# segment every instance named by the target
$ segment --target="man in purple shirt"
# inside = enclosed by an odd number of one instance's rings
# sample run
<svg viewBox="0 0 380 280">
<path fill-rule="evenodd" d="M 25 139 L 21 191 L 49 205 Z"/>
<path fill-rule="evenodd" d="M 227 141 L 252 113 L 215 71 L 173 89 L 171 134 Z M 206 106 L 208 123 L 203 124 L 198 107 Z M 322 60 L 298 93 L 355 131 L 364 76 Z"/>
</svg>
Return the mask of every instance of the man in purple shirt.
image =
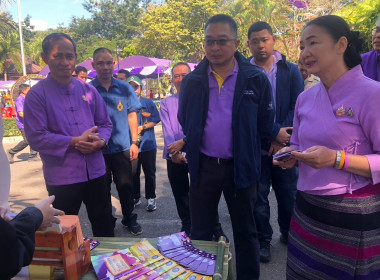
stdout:
<svg viewBox="0 0 380 280">
<path fill-rule="evenodd" d="M 271 186 L 276 196 L 278 207 L 278 221 L 281 233 L 280 242 L 287 244 L 290 222 L 294 207 L 297 188 L 297 171 L 296 167 L 285 170 L 273 165 L 272 160 L 272 155 L 285 146 L 288 145 L 293 124 L 293 118 L 296 101 L 298 96 L 304 89 L 304 84 L 302 76 L 297 66 L 293 63 L 286 61 L 286 57 L 274 49 L 276 38 L 273 34 L 271 27 L 267 22 L 259 21 L 252 24 L 248 31 L 248 45 L 253 56 L 249 62 L 254 65 L 261 71 L 266 74 L 271 84 L 275 110 L 276 114 L 272 130 L 272 136 L 275 140 L 263 139 L 261 146 L 261 173 L 257 191 L 257 200 L 255 205 L 254 212 L 260 246 L 260 261 L 265 262 L 269 262 L 271 258 L 270 249 L 270 243 L 272 239 L 273 230 L 270 224 L 270 207 L 268 197 Z"/>
<path fill-rule="evenodd" d="M 112 126 L 105 104 L 102 98 L 94 87 L 72 77 L 77 56 L 75 42 L 65 33 L 53 33 L 44 38 L 42 45 L 43 52 L 41 56 L 50 69 L 50 73 L 46 79 L 42 80 L 32 88 L 25 101 L 25 133 L 32 148 L 39 152 L 43 163 L 43 170 L 48 193 L 55 196 L 54 207 L 62 210 L 69 215 L 77 215 L 83 201 L 85 204 L 94 236 L 114 236 L 110 202 L 107 198 L 107 186 L 105 174 L 105 162 L 101 151 L 105 146 L 111 134 Z"/>
<path fill-rule="evenodd" d="M 168 177 L 172 190 L 177 208 L 177 211 L 182 223 L 181 231 L 185 231 L 190 236 L 191 222 L 189 204 L 189 179 L 188 174 L 189 172 L 186 157 L 186 139 L 177 118 L 179 97 L 181 84 L 184 77 L 192 71 L 186 62 L 177 62 L 172 68 L 172 81 L 177 93 L 161 101 L 160 109 L 160 113 L 163 129 L 164 143 L 163 158 L 167 160 L 167 171 Z M 215 226 L 213 233 L 213 240 L 218 241 L 220 236 L 225 236 L 219 221 L 218 221 Z"/>
<path fill-rule="evenodd" d="M 253 212 L 260 169 L 260 146 L 261 138 L 270 138 L 274 120 L 271 87 L 266 76 L 247 61 L 236 49 L 240 42 L 237 38 L 237 24 L 230 16 L 219 14 L 209 18 L 205 25 L 204 36 L 205 57 L 192 72 L 185 77 L 182 83 L 179 99 L 178 119 L 186 138 L 186 154 L 190 175 L 190 193 L 191 235 L 193 239 L 211 240 L 216 220 L 219 202 L 222 192 L 227 204 L 232 224 L 236 257 L 237 280 L 250 280 L 259 279 L 259 245 Z"/>
<path fill-rule="evenodd" d="M 17 98 L 15 102 L 16 114 L 16 123 L 18 128 L 21 132 L 23 139 L 22 141 L 21 141 L 14 147 L 7 152 L 9 162 L 12 163 L 14 162 L 14 155 L 19 152 L 26 148 L 28 146 L 28 142 L 25 136 L 24 127 L 24 106 L 25 98 L 30 89 L 30 86 L 26 84 L 22 84 L 19 86 L 20 94 L 18 98 Z M 28 161 L 30 161 L 39 160 L 37 154 L 38 153 L 31 148 L 30 147 L 30 152 Z"/>
<path fill-rule="evenodd" d="M 362 54 L 362 66 L 364 74 L 365 75 L 370 78 L 377 81 L 380 81 L 380 18 L 377 19 L 375 28 L 373 31 L 372 39 L 373 51 Z"/>
</svg>

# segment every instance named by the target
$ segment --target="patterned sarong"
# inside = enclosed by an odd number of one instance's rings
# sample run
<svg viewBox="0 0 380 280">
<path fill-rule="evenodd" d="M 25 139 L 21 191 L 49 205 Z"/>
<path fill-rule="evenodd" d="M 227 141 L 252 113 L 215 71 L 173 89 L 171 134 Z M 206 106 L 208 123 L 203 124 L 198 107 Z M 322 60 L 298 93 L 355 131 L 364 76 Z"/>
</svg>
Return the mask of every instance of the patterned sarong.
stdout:
<svg viewBox="0 0 380 280">
<path fill-rule="evenodd" d="M 312 195 L 302 192 L 297 192 L 296 204 L 290 227 L 289 235 L 287 269 L 287 279 L 321 279 L 325 280 L 330 279 L 358 280 L 365 279 L 371 280 L 380 278 L 380 184 L 374 186 L 370 185 L 358 190 L 351 194 L 332 196 L 320 196 Z"/>
</svg>

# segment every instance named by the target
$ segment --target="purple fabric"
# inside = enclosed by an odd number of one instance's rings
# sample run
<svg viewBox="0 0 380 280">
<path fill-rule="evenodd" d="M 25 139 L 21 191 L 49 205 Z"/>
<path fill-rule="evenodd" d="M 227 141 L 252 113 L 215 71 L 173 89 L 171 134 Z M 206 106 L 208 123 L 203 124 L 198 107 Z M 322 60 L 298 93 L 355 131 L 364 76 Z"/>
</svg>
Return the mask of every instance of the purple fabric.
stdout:
<svg viewBox="0 0 380 280">
<path fill-rule="evenodd" d="M 0 81 L 0 89 L 11 89 L 8 87 L 3 87 L 6 85 L 11 84 L 15 82 L 15 80 L 10 80 L 6 81 Z"/>
<path fill-rule="evenodd" d="M 163 159 L 170 159 L 166 156 L 168 155 L 168 146 L 172 143 L 185 137 L 181 126 L 178 121 L 177 117 L 179 100 L 179 95 L 175 94 L 162 100 L 160 106 L 160 116 L 162 124 L 163 134 L 164 138 L 164 142 Z"/>
<path fill-rule="evenodd" d="M 78 64 L 77 66 L 81 66 L 86 68 L 88 72 L 89 71 L 94 70 L 92 66 L 93 59 L 91 58 L 86 59 L 88 60 L 83 61 L 83 62 Z"/>
<path fill-rule="evenodd" d="M 225 79 L 219 93 L 219 87 L 216 79 L 213 73 L 211 66 L 209 68 L 208 76 L 210 92 L 208 114 L 200 147 L 200 152 L 212 157 L 227 159 L 233 158 L 233 147 L 232 124 L 232 116 L 233 100 L 238 70 L 238 64 L 235 59 L 235 65 L 232 71 Z"/>
<path fill-rule="evenodd" d="M 25 132 L 32 149 L 39 152 L 43 163 L 43 170 L 46 184 L 51 185 L 63 185 L 83 182 L 97 178 L 105 174 L 105 165 L 102 151 L 99 150 L 93 153 L 84 155 L 77 150 L 69 147 L 72 137 L 79 136 L 85 131 L 96 125 L 98 128 L 99 137 L 108 140 L 111 134 L 112 128 L 112 124 L 107 111 L 106 106 L 102 98 L 94 87 L 77 79 L 73 78 L 68 85 L 64 85 L 57 82 L 49 75 L 46 79 L 42 80 L 30 90 L 25 101 L 24 113 L 25 115 Z"/>
<path fill-rule="evenodd" d="M 134 68 L 148 66 L 156 66 L 154 65 L 160 66 L 164 66 L 168 67 L 172 61 L 164 59 L 151 58 L 143 56 L 131 56 L 124 59 L 119 62 L 119 67 L 117 64 L 115 68 L 118 69 Z"/>
<path fill-rule="evenodd" d="M 47 65 L 43 68 L 42 69 L 39 73 L 39 75 L 46 76 L 50 73 L 50 69 L 48 65 Z"/>
<path fill-rule="evenodd" d="M 362 54 L 362 66 L 365 77 L 366 76 L 374 80 L 379 81 L 380 81 L 380 53 L 374 50 L 373 51 Z"/>
<path fill-rule="evenodd" d="M 373 180 L 330 167 L 315 169 L 299 161 L 299 169 L 298 190 L 317 195 L 334 195 L 350 193 L 367 185 L 380 183 L 380 111 L 378 107 L 380 103 L 380 83 L 370 79 L 364 76 L 360 64 L 346 73 L 336 81 L 327 92 L 322 82 L 300 94 L 296 105 L 293 124 L 293 131 L 291 139 L 291 146 L 303 151 L 316 145 L 335 150 L 343 150 L 347 153 L 367 156 Z M 338 116 L 336 111 L 343 106 L 346 113 L 342 116 Z M 347 114 L 351 107 L 352 114 Z"/>
<path fill-rule="evenodd" d="M 24 128 L 24 118 L 20 116 L 19 117 L 19 112 L 23 112 L 24 110 L 25 95 L 24 97 L 21 93 L 18 98 L 17 98 L 15 102 L 16 114 L 16 123 L 19 130 L 25 129 Z"/>
<path fill-rule="evenodd" d="M 264 68 L 256 64 L 254 60 L 254 57 L 249 61 L 254 65 L 261 69 L 264 74 L 266 74 L 271 84 L 273 97 L 273 104 L 276 104 L 276 84 L 277 68 L 277 64 L 282 58 L 281 53 L 280 53 L 277 51 L 273 51 L 274 62 L 271 67 L 268 74 Z"/>
</svg>

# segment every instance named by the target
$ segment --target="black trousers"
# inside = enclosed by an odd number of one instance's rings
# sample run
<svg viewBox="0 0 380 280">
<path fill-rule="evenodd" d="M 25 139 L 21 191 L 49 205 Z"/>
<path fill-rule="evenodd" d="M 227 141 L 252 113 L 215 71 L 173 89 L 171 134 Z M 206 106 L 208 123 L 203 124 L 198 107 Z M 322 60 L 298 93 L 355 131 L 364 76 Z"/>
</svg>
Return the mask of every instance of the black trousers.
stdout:
<svg viewBox="0 0 380 280">
<path fill-rule="evenodd" d="M 167 160 L 167 171 L 168 177 L 170 184 L 174 197 L 178 213 L 182 223 L 182 230 L 190 231 L 191 225 L 189 199 L 189 189 L 188 164 L 178 164 L 174 163 L 170 160 Z"/>
<path fill-rule="evenodd" d="M 140 182 L 141 166 L 143 170 L 145 178 L 145 198 L 148 199 L 152 198 L 156 198 L 155 189 L 156 191 L 156 157 L 157 149 L 153 150 L 139 153 L 136 167 L 136 171 L 133 176 L 133 195 L 135 199 L 141 198 L 141 187 Z"/>
<path fill-rule="evenodd" d="M 217 214 L 218 206 L 222 191 L 223 192 L 228 208 L 232 223 L 235 247 L 236 261 L 237 280 L 248 280 L 259 279 L 259 245 L 255 222 L 253 214 L 257 188 L 256 184 L 250 187 L 236 190 L 234 182 L 234 168 L 233 163 L 229 163 L 220 165 L 217 161 L 201 155 L 200 160 L 199 182 L 198 186 L 190 188 L 190 208 L 192 225 L 191 230 L 192 239 L 207 240 L 211 240 L 213 228 Z"/>
<path fill-rule="evenodd" d="M 29 145 L 27 139 L 25 135 L 24 129 L 21 130 L 23 140 L 19 142 L 16 146 L 9 150 L 9 153 L 14 155 L 15 154 L 21 151 L 27 147 Z M 30 148 L 30 151 L 29 158 L 37 156 L 37 152 Z"/>
<path fill-rule="evenodd" d="M 132 169 L 132 164 L 130 160 L 130 154 L 128 149 L 128 151 L 112 154 L 104 154 L 104 156 L 106 167 L 106 176 L 108 187 L 107 198 L 111 206 L 111 186 L 112 180 L 115 184 L 118 192 L 122 212 L 123 216 L 122 224 L 127 225 L 132 218 L 132 213 L 134 208 L 133 201 Z"/>
<path fill-rule="evenodd" d="M 52 205 L 56 208 L 64 211 L 66 215 L 78 215 L 82 202 L 85 204 L 90 222 L 92 226 L 93 236 L 98 237 L 114 237 L 114 227 L 111 220 L 110 206 L 107 198 L 107 185 L 105 175 L 98 178 L 84 182 L 67 185 L 47 185 L 47 190 L 49 195 L 55 195 L 55 200 Z"/>
</svg>

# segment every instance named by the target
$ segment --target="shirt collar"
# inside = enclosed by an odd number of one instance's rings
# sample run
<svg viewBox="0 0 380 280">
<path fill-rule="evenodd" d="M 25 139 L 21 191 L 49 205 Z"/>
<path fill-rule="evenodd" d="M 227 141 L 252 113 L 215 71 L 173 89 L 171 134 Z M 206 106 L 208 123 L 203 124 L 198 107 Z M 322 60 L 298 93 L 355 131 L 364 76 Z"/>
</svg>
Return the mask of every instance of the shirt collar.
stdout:
<svg viewBox="0 0 380 280">
<path fill-rule="evenodd" d="M 272 55 L 274 59 L 274 64 L 276 64 L 280 61 L 282 60 L 282 56 L 281 53 L 276 50 L 275 49 L 272 53 Z M 259 67 L 255 62 L 255 60 L 253 56 L 250 61 L 251 64 Z"/>
<path fill-rule="evenodd" d="M 234 68 L 232 70 L 228 75 L 228 76 L 232 74 L 236 74 L 237 73 L 239 69 L 237 60 L 235 59 L 237 58 L 234 58 L 235 62 Z M 213 68 L 212 70 L 211 64 L 209 64 L 208 69 L 208 73 L 209 77 L 213 72 Z"/>
<path fill-rule="evenodd" d="M 102 86 L 101 85 L 98 79 L 97 80 L 97 75 L 94 80 L 93 78 L 92 84 L 95 88 L 100 87 L 98 86 Z M 116 83 L 116 79 L 112 77 L 112 79 L 111 83 L 110 88 L 115 87 L 119 87 L 119 85 L 117 81 Z"/>
</svg>

